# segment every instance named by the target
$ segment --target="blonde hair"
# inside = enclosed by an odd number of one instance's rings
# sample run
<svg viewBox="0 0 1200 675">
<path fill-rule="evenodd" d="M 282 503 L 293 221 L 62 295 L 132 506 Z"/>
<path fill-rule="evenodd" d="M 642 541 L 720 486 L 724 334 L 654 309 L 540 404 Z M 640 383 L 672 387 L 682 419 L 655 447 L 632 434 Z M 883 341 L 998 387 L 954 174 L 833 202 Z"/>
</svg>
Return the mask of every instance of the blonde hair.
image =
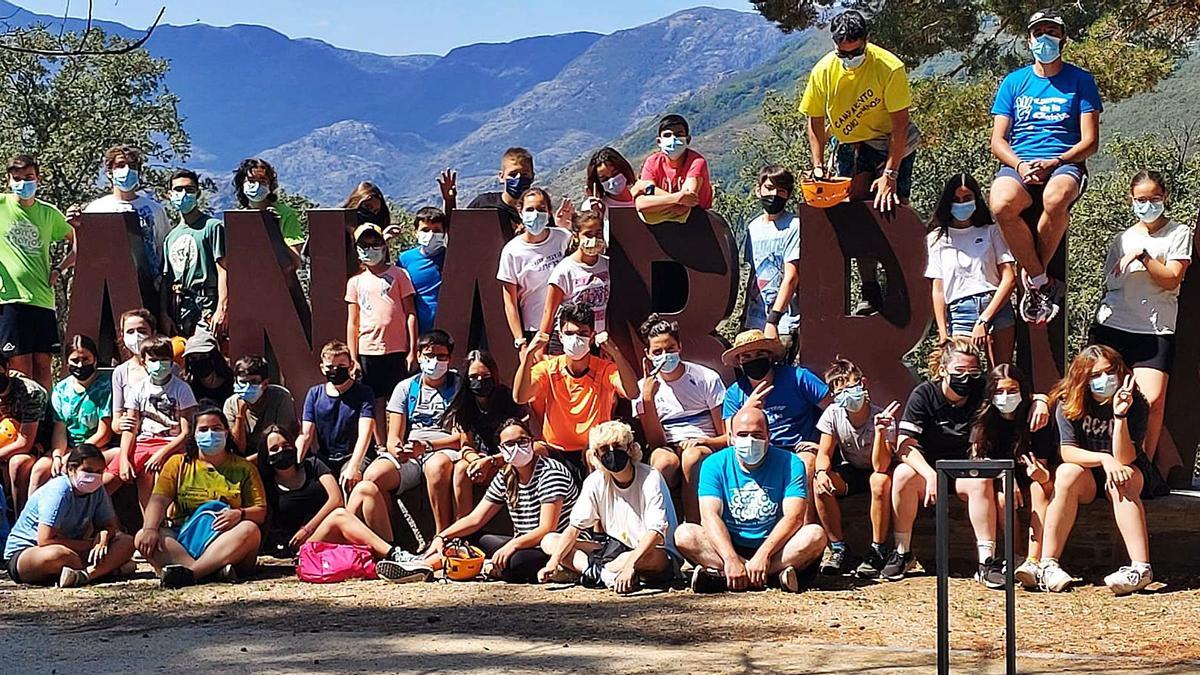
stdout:
<svg viewBox="0 0 1200 675">
<path fill-rule="evenodd" d="M 975 358 L 982 366 L 984 359 L 981 351 L 969 337 L 955 336 L 942 341 L 936 350 L 930 354 L 928 362 L 929 378 L 935 380 L 943 376 L 956 354 Z"/>
<path fill-rule="evenodd" d="M 639 463 L 643 454 L 640 445 L 635 442 L 631 427 L 626 423 L 614 420 L 601 423 L 591 428 L 589 435 L 589 446 L 586 452 L 586 458 L 589 465 L 596 471 L 603 467 L 599 459 L 598 448 L 611 445 L 619 445 L 627 449 L 632 463 Z"/>
<path fill-rule="evenodd" d="M 325 344 L 322 349 L 320 355 L 322 360 L 332 361 L 336 357 L 344 355 L 350 357 L 350 351 L 346 343 L 340 340 L 334 339 Z"/>
</svg>

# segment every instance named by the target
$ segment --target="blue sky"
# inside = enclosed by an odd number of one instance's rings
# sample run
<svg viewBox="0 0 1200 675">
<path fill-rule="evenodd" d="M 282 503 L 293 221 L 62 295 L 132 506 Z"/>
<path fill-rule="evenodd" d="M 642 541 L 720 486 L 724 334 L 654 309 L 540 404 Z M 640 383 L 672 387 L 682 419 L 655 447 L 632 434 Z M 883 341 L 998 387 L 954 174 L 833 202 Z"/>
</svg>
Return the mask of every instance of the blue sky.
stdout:
<svg viewBox="0 0 1200 675">
<path fill-rule="evenodd" d="M 480 42 L 505 42 L 522 37 L 578 31 L 608 33 L 646 23 L 679 10 L 702 5 L 752 11 L 749 0 L 415 0 L 200 0 L 191 3 L 178 0 L 95 0 L 95 17 L 141 28 L 147 26 L 164 4 L 167 8 L 163 22 L 180 25 L 198 22 L 215 25 L 252 24 L 269 26 L 291 37 L 315 37 L 340 47 L 386 54 L 444 53 L 458 46 Z M 68 4 L 72 16 L 86 16 L 87 0 L 13 0 L 13 3 L 40 14 L 62 15 Z"/>
</svg>

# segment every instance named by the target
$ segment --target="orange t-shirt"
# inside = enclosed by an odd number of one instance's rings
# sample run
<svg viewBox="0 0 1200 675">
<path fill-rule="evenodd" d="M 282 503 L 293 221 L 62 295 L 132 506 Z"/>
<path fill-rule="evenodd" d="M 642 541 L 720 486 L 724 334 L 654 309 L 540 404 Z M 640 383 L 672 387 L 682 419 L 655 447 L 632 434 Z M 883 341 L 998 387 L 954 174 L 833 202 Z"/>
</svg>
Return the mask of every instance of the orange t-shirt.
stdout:
<svg viewBox="0 0 1200 675">
<path fill-rule="evenodd" d="M 620 382 L 618 370 L 613 362 L 592 356 L 588 356 L 588 370 L 582 377 L 574 377 L 569 370 L 569 357 L 561 355 L 536 364 L 531 371 L 531 379 L 536 392 L 532 403 L 535 411 L 543 417 L 543 435 L 546 442 L 565 451 L 580 451 L 588 447 L 588 433 L 593 426 L 611 419 Z"/>
</svg>

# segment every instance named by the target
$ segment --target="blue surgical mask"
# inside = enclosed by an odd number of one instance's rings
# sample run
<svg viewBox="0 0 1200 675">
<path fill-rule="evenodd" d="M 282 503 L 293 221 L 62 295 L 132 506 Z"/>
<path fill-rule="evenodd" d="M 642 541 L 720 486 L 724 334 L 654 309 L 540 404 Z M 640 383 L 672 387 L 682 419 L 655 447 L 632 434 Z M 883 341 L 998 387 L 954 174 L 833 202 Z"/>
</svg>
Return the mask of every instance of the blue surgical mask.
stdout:
<svg viewBox="0 0 1200 675">
<path fill-rule="evenodd" d="M 527 190 L 532 186 L 533 178 L 525 175 L 518 175 L 504 179 L 505 192 L 513 199 L 518 199 Z"/>
<path fill-rule="evenodd" d="M 112 175 L 112 179 L 115 186 L 123 192 L 133 192 L 140 185 L 140 178 L 138 170 L 128 166 L 113 169 Z"/>
<path fill-rule="evenodd" d="M 196 194 L 190 192 L 173 190 L 170 194 L 170 198 L 172 203 L 179 212 L 181 214 L 185 215 L 193 211 L 197 207 L 198 198 Z"/>
<path fill-rule="evenodd" d="M 976 211 L 976 202 L 973 200 L 969 202 L 956 202 L 951 205 L 950 210 L 952 216 L 956 221 L 963 222 L 967 222 Z"/>
<path fill-rule="evenodd" d="M 25 200 L 32 199 L 36 193 L 38 185 L 36 180 L 10 180 L 10 187 L 12 191 L 20 199 Z"/>
<path fill-rule="evenodd" d="M 1059 59 L 1061 52 L 1061 40 L 1053 36 L 1047 34 L 1043 34 L 1032 39 L 1030 45 L 1031 51 L 1036 61 L 1043 64 L 1051 63 Z"/>
<path fill-rule="evenodd" d="M 549 215 L 546 211 L 522 211 L 521 214 L 522 223 L 527 232 L 535 236 L 540 235 L 547 227 L 549 223 Z"/>
<path fill-rule="evenodd" d="M 1142 202 L 1134 200 L 1132 206 L 1134 215 L 1143 223 L 1152 223 L 1158 219 L 1163 214 L 1165 207 L 1163 202 L 1148 201 Z"/>
<path fill-rule="evenodd" d="M 368 265 L 376 265 L 383 261 L 385 256 L 384 248 L 380 246 L 370 247 L 365 247 L 359 246 L 357 249 L 357 256 L 360 261 Z"/>
<path fill-rule="evenodd" d="M 659 370 L 659 372 L 664 374 L 673 372 L 678 368 L 681 363 L 681 355 L 677 352 L 666 352 L 651 357 L 652 365 Z"/>
<path fill-rule="evenodd" d="M 665 137 L 659 137 L 658 142 L 660 150 L 672 160 L 678 159 L 686 152 L 689 142 L 688 138 L 680 136 Z"/>
<path fill-rule="evenodd" d="M 1102 400 L 1111 398 L 1116 391 L 1117 387 L 1117 378 L 1115 374 L 1109 373 L 1094 376 L 1089 382 L 1089 386 L 1092 393 Z"/>
<path fill-rule="evenodd" d="M 623 174 L 618 174 L 602 182 L 603 189 L 608 195 L 613 196 L 619 195 L 627 186 L 628 182 L 626 178 Z"/>
<path fill-rule="evenodd" d="M 761 439 L 745 436 L 735 436 L 733 439 L 733 446 L 738 457 L 745 465 L 752 466 L 758 465 L 764 459 L 767 449 L 767 442 Z"/>
<path fill-rule="evenodd" d="M 144 365 L 148 375 L 155 384 L 163 384 L 171 377 L 173 365 L 171 361 L 163 360 L 146 360 Z"/>
<path fill-rule="evenodd" d="M 227 435 L 225 431 L 211 430 L 203 430 L 195 432 L 195 438 L 196 444 L 200 452 L 207 456 L 217 455 L 225 449 L 227 439 Z"/>
<path fill-rule="evenodd" d="M 243 400 L 250 404 L 256 403 L 261 397 L 264 391 L 263 384 L 251 384 L 239 381 L 235 381 L 234 388 L 234 394 Z"/>
<path fill-rule="evenodd" d="M 866 400 L 866 391 L 862 384 L 857 384 L 843 389 L 835 395 L 834 402 L 849 412 L 854 413 L 861 410 Z"/>
<path fill-rule="evenodd" d="M 269 196 L 271 192 L 269 184 L 248 180 L 243 183 L 243 191 L 248 200 L 252 203 L 260 203 L 266 200 Z"/>
</svg>

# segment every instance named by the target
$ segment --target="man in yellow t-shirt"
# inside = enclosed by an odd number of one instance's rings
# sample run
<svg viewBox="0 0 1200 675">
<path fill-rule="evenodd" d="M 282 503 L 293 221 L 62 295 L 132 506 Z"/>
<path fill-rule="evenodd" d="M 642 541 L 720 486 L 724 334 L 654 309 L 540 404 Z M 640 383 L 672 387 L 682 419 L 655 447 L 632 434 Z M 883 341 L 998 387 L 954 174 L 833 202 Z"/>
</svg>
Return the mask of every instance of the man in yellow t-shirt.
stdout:
<svg viewBox="0 0 1200 675">
<path fill-rule="evenodd" d="M 853 178 L 852 198 L 861 199 L 874 192 L 874 206 L 881 211 L 889 211 L 910 198 L 915 152 L 920 140 L 920 132 L 909 118 L 911 95 L 903 62 L 892 53 L 868 41 L 870 25 L 859 11 L 848 10 L 834 18 L 829 27 L 836 48 L 819 60 L 811 72 L 800 104 L 801 110 L 808 118 L 807 133 L 816 179 L 824 176 L 825 152 L 830 134 L 838 140 L 836 158 L 838 175 Z M 882 291 L 877 281 L 874 262 L 863 259 L 860 263 L 864 302 L 876 309 L 882 304 Z M 857 313 L 866 313 L 870 308 L 861 307 Z"/>
</svg>

